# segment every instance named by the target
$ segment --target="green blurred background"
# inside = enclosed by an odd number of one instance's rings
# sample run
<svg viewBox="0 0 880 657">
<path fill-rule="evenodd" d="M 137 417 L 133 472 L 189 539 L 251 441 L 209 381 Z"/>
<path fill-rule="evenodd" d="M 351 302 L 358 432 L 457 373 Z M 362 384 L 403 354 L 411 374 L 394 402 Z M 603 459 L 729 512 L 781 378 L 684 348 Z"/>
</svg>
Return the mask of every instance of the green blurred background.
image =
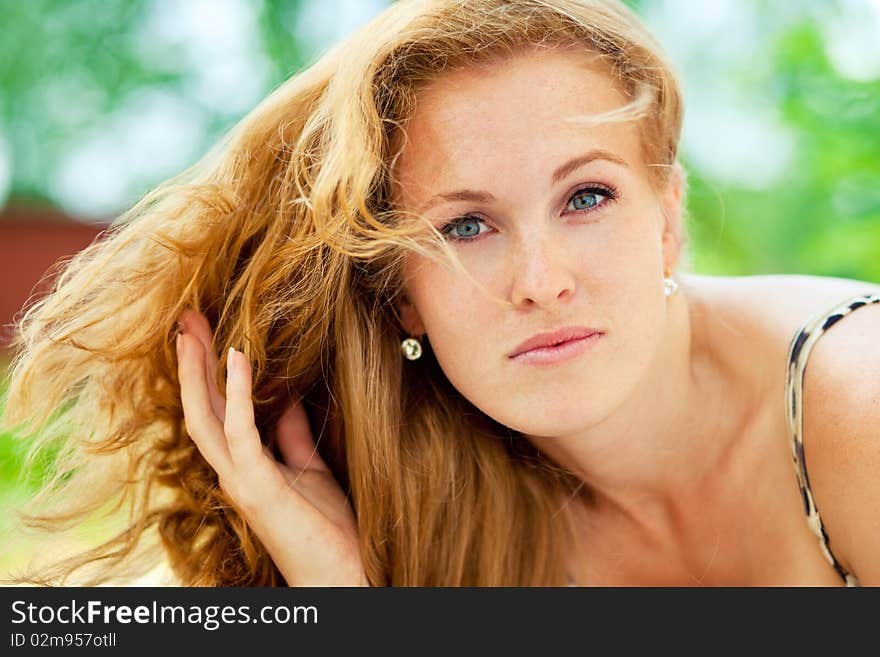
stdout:
<svg viewBox="0 0 880 657">
<path fill-rule="evenodd" d="M 5 340 L 15 311 L 24 303 L 46 266 L 84 246 L 100 229 L 154 185 L 188 166 L 274 87 L 387 5 L 384 0 L 0 0 L 0 276 Z M 784 3 L 761 0 L 644 0 L 631 2 L 667 50 L 682 77 L 687 105 L 681 157 L 689 173 L 689 230 L 694 271 L 719 274 L 806 273 L 880 281 L 880 0 L 790 0 Z M 0 434 L 0 531 L 9 533 L 13 507 L 32 493 L 37 479 L 20 480 L 24 445 Z M 20 540 L 0 563 L 0 573 L 27 549 Z M 28 240 L 46 248 L 18 262 Z M 0 372 L 9 363 L 0 339 Z"/>
</svg>

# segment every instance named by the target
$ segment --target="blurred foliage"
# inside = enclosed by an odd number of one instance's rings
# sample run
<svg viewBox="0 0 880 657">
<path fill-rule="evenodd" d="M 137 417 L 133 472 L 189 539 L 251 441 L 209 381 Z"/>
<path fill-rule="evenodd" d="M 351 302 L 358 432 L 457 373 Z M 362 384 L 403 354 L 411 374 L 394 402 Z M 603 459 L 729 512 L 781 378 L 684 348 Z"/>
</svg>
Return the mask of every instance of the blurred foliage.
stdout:
<svg viewBox="0 0 880 657">
<path fill-rule="evenodd" d="M 26 470 L 25 465 L 29 441 L 14 435 L 10 432 L 0 432 L 0 543 L 5 543 L 5 536 L 14 530 L 17 518 L 12 511 L 20 506 L 36 492 L 40 481 L 48 474 L 50 465 L 47 460 L 38 467 Z M 8 362 L 0 355 L 0 416 L 6 403 Z"/>
<path fill-rule="evenodd" d="M 145 84 L 172 84 L 180 75 L 156 62 L 144 62 L 135 52 L 129 35 L 141 17 L 142 5 L 122 0 L 72 3 L 61 0 L 4 0 L 0 5 L 0 22 L 4 27 L 0 47 L 0 125 L 12 157 L 12 197 L 50 201 L 47 177 L 71 134 L 81 131 L 98 121 L 129 93 Z"/>
<path fill-rule="evenodd" d="M 31 439 L 17 435 L 10 431 L 0 431 L 0 508 L 3 500 L 17 494 L 27 497 L 38 489 L 49 473 L 60 445 L 54 443 L 36 455 L 34 464 L 28 464 L 27 460 Z M 5 409 L 8 384 L 8 371 L 9 365 L 5 358 L 0 357 L 0 417 Z M 0 512 L 0 533 L 6 528 L 6 524 L 13 519 Z"/>
<path fill-rule="evenodd" d="M 770 75 L 754 89 L 755 103 L 776 107 L 782 124 L 793 136 L 794 151 L 782 181 L 757 190 L 713 178 L 684 161 L 689 171 L 689 225 L 696 271 L 729 274 L 797 273 L 846 277 L 880 282 L 880 78 L 865 82 L 844 78 L 830 63 L 820 31 L 819 16 L 798 21 L 776 35 L 768 47 Z"/>
<path fill-rule="evenodd" d="M 76 145 L 78 137 L 104 125 L 115 112 L 145 89 L 171 93 L 197 109 L 206 131 L 200 150 L 204 151 L 241 116 L 230 115 L 220 107 L 204 105 L 193 91 L 195 78 L 192 54 L 177 34 L 157 39 L 152 19 L 159 12 L 171 13 L 187 3 L 159 0 L 0 0 L 0 25 L 4 26 L 0 45 L 0 139 L 4 140 L 12 162 L 10 202 L 57 204 L 52 188 L 53 167 Z M 301 0 L 243 0 L 237 3 L 256 14 L 257 37 L 269 72 L 262 91 L 264 95 L 307 62 L 312 51 L 292 36 L 301 8 Z M 160 180 L 144 180 L 136 197 Z M 211 9 L 210 3 L 200 2 L 206 11 Z"/>
<path fill-rule="evenodd" d="M 98 0 L 75 2 L 60 0 L 3 0 L 0 4 L 0 24 L 5 25 L 0 43 L 0 128 L 9 145 L 13 162 L 11 187 L 13 199 L 53 200 L 48 189 L 47 170 L 67 149 L 72 136 L 102 122 L 108 113 L 133 91 L 151 85 L 175 86 L 183 80 L 182 72 L 173 65 L 173 58 L 159 61 L 145 59 L 139 55 L 134 35 L 143 19 L 144 3 L 127 0 Z"/>
</svg>

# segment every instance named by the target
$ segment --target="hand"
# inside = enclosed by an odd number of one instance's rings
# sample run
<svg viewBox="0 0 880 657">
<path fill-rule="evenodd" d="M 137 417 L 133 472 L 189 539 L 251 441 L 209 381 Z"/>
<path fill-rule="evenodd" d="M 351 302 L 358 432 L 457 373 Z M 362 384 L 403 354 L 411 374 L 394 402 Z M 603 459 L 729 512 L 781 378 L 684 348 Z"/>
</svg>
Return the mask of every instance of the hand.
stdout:
<svg viewBox="0 0 880 657">
<path fill-rule="evenodd" d="M 186 428 L 202 455 L 218 474 L 220 484 L 245 520 L 262 542 L 289 585 L 296 586 L 368 586 L 359 551 L 357 528 L 353 512 L 341 488 L 317 451 L 305 410 L 300 403 L 292 405 L 284 412 L 277 425 L 278 446 L 285 463 L 279 463 L 263 445 L 255 424 L 251 390 L 251 368 L 243 353 L 230 350 L 227 359 L 226 398 L 222 395 L 215 382 L 219 362 L 213 350 L 212 332 L 206 317 L 188 309 L 181 317 L 182 332 L 177 341 L 178 371 Z"/>
</svg>

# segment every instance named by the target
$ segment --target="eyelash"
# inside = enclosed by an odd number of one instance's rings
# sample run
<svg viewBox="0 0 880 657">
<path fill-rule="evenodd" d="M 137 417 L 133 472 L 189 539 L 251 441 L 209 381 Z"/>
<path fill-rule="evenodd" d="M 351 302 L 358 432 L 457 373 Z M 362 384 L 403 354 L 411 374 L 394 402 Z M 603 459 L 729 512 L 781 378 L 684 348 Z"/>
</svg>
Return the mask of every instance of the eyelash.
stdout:
<svg viewBox="0 0 880 657">
<path fill-rule="evenodd" d="M 569 203 L 575 198 L 581 195 L 592 194 L 598 195 L 604 197 L 603 201 L 589 208 L 580 210 L 573 210 L 572 212 L 582 214 L 586 214 L 600 210 L 610 202 L 612 202 L 618 198 L 618 193 L 615 187 L 597 184 L 593 184 L 578 189 L 569 198 Z M 459 223 L 465 220 L 478 221 L 483 222 L 483 219 L 474 215 L 469 214 L 454 218 L 439 230 L 445 237 L 451 241 L 460 242 L 475 242 L 479 237 L 467 238 L 454 236 L 452 232 Z"/>
</svg>

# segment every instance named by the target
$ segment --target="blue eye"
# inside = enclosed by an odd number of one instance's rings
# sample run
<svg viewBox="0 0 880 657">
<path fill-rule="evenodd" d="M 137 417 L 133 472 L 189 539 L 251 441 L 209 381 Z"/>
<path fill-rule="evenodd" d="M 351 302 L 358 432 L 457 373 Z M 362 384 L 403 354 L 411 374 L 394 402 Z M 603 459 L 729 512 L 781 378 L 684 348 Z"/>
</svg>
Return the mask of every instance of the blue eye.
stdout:
<svg viewBox="0 0 880 657">
<path fill-rule="evenodd" d="M 482 219 L 472 216 L 465 216 L 454 219 L 441 229 L 441 233 L 453 240 L 466 241 L 472 241 L 473 238 L 486 231 L 481 229 L 481 227 L 486 227 Z"/>
<path fill-rule="evenodd" d="M 582 211 L 591 209 L 614 198 L 614 194 L 609 190 L 598 188 L 584 188 L 575 193 L 570 200 L 570 204 L 575 211 Z"/>
<path fill-rule="evenodd" d="M 586 213 L 596 210 L 601 206 L 617 198 L 617 193 L 615 189 L 603 186 L 594 185 L 579 189 L 570 198 L 566 209 L 570 211 Z M 481 218 L 471 215 L 465 215 L 454 219 L 441 228 L 440 232 L 450 240 L 463 242 L 474 241 L 482 234 L 491 230 Z"/>
</svg>

